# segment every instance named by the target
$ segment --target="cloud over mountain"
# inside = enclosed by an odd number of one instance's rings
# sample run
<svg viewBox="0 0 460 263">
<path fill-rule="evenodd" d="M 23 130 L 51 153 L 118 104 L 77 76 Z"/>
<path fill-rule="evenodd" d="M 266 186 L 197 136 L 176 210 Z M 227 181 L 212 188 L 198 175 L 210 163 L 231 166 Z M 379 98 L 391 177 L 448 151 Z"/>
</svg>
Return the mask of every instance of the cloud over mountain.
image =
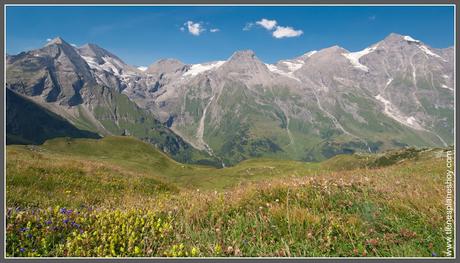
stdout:
<svg viewBox="0 0 460 263">
<path fill-rule="evenodd" d="M 205 31 L 205 28 L 204 28 L 202 23 L 198 22 L 188 21 L 183 25 L 187 26 L 187 29 L 189 33 L 195 36 L 199 36 L 201 33 Z"/>
<path fill-rule="evenodd" d="M 277 21 L 264 18 L 260 20 L 255 22 L 256 23 L 250 22 L 246 23 L 245 28 L 244 26 L 243 31 L 247 31 L 251 30 L 254 25 L 258 25 L 269 31 L 271 31 L 271 33 L 273 37 L 278 39 L 285 38 L 297 37 L 303 34 L 303 31 L 298 29 L 294 29 L 293 27 L 289 26 L 283 26 L 279 25 Z"/>
</svg>

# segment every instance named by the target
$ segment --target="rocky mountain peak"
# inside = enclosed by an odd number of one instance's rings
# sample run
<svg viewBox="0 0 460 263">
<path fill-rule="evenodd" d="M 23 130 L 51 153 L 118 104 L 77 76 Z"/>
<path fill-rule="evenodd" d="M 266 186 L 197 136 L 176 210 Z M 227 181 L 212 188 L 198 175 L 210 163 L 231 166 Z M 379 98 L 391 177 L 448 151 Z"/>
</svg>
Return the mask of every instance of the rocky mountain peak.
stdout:
<svg viewBox="0 0 460 263">
<path fill-rule="evenodd" d="M 417 44 L 421 44 L 421 42 L 419 40 L 415 39 L 408 35 L 403 35 L 395 33 L 390 33 L 382 42 L 387 44 L 398 45 Z"/>
<path fill-rule="evenodd" d="M 119 61 L 123 61 L 115 55 L 108 51 L 98 46 L 99 45 L 89 43 L 82 46 L 77 49 L 79 54 L 83 56 L 90 57 L 102 62 L 102 58 L 105 57 L 110 57 L 115 59 Z"/>
<path fill-rule="evenodd" d="M 246 83 L 251 85 L 256 84 L 266 84 L 271 83 L 272 73 L 267 66 L 255 55 L 254 51 L 250 50 L 243 50 L 236 52 L 225 62 L 216 70 L 220 76 L 230 77 L 231 78 L 246 82 Z"/>
<path fill-rule="evenodd" d="M 305 61 L 306 60 L 312 56 L 319 51 L 314 50 L 312 51 L 310 51 L 304 54 L 297 58 L 298 59 Z"/>
<path fill-rule="evenodd" d="M 238 65 L 241 67 L 245 67 L 246 65 L 263 64 L 252 50 L 241 50 L 234 53 L 233 53 L 231 57 L 229 58 L 225 64 L 229 64 L 229 65 L 233 64 Z"/>
<path fill-rule="evenodd" d="M 257 59 L 257 58 L 254 51 L 252 50 L 241 50 L 233 53 L 229 60 L 248 60 Z"/>
<path fill-rule="evenodd" d="M 153 74 L 157 73 L 159 74 L 166 73 L 175 72 L 185 67 L 186 65 L 181 61 L 176 59 L 168 58 L 166 59 L 161 59 L 150 65 L 145 72 L 148 73 Z"/>
<path fill-rule="evenodd" d="M 324 55 L 325 54 L 337 54 L 348 53 L 349 51 L 337 45 L 335 45 L 330 47 L 322 49 L 316 53 Z"/>
<path fill-rule="evenodd" d="M 48 42 L 47 42 L 45 46 L 56 45 L 67 45 L 71 46 L 69 44 L 60 37 L 59 36 L 55 38 Z"/>
</svg>

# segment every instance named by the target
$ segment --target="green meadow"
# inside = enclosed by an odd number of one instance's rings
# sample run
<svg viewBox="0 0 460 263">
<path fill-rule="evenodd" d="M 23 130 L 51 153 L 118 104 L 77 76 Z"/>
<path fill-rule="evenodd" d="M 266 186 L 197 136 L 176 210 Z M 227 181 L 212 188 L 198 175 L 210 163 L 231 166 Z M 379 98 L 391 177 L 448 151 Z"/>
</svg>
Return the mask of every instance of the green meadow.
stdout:
<svg viewBox="0 0 460 263">
<path fill-rule="evenodd" d="M 211 167 L 178 163 L 148 144 L 131 137 L 106 137 L 102 139 L 77 139 L 61 138 L 49 140 L 42 145 L 8 145 L 6 151 L 6 255 L 12 257 L 68 256 L 73 257 L 334 257 L 419 257 L 444 256 L 445 191 L 446 149 L 418 149 L 410 148 L 375 154 L 340 155 L 319 163 L 263 159 L 251 159 L 223 169 Z"/>
</svg>

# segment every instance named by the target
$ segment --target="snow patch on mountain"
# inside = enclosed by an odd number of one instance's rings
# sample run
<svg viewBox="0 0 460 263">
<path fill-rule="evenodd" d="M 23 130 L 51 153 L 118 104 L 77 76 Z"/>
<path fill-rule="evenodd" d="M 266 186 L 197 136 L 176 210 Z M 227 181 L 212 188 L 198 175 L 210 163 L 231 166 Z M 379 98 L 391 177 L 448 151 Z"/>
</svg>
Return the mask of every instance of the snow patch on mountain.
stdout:
<svg viewBox="0 0 460 263">
<path fill-rule="evenodd" d="M 454 89 L 447 86 L 448 85 L 442 84 L 441 87 L 445 89 L 447 89 L 453 91 Z"/>
<path fill-rule="evenodd" d="M 391 102 L 384 98 L 379 94 L 374 98 L 376 99 L 384 104 L 384 114 L 404 125 L 419 130 L 425 130 L 418 122 L 415 117 L 411 116 L 407 117 L 402 114 L 395 108 Z"/>
<path fill-rule="evenodd" d="M 444 61 L 445 61 L 442 57 L 436 54 L 426 47 L 427 46 L 421 45 L 420 48 L 425 54 L 435 57 L 442 59 Z"/>
<path fill-rule="evenodd" d="M 291 71 L 287 72 L 280 69 L 275 65 L 271 64 L 265 64 L 270 71 L 276 74 L 282 75 L 293 79 L 300 82 L 300 81 L 301 80 L 294 76 L 293 71 Z"/>
<path fill-rule="evenodd" d="M 140 71 L 144 71 L 147 70 L 148 67 L 143 66 L 140 66 L 136 68 L 140 70 Z"/>
<path fill-rule="evenodd" d="M 311 57 L 313 55 L 319 51 L 314 50 L 309 52 L 308 52 L 301 56 L 301 57 L 299 58 L 304 60 Z"/>
<path fill-rule="evenodd" d="M 223 63 L 224 65 L 225 61 L 215 61 L 217 62 L 213 62 L 205 64 L 196 64 L 192 65 L 188 71 L 183 74 L 183 76 L 195 76 L 204 72 L 214 69 L 219 68 Z"/>
<path fill-rule="evenodd" d="M 90 68 L 102 71 L 105 71 L 110 72 L 117 76 L 121 76 L 121 73 L 119 69 L 123 67 L 124 66 L 119 64 L 121 63 L 112 58 L 108 57 L 103 57 L 101 58 L 105 61 L 104 62 L 103 64 L 98 64 L 95 59 L 96 58 L 85 56 L 81 56 L 87 63 L 90 67 Z"/>
<path fill-rule="evenodd" d="M 389 78 L 386 84 L 387 87 L 393 80 L 393 78 Z"/>
<path fill-rule="evenodd" d="M 411 37 L 407 35 L 408 36 L 405 36 L 402 38 L 408 42 L 420 43 L 420 41 L 412 38 L 413 37 Z"/>
<path fill-rule="evenodd" d="M 344 53 L 342 53 L 343 56 L 347 58 L 354 67 L 367 72 L 369 71 L 368 67 L 360 63 L 359 59 L 364 56 L 376 50 L 377 46 L 372 46 L 374 47 L 370 47 L 358 52 Z"/>
<path fill-rule="evenodd" d="M 286 65 L 288 68 L 290 72 L 292 72 L 296 71 L 301 68 L 304 64 L 306 62 L 299 60 L 296 60 L 292 61 L 283 61 L 282 63 Z"/>
</svg>

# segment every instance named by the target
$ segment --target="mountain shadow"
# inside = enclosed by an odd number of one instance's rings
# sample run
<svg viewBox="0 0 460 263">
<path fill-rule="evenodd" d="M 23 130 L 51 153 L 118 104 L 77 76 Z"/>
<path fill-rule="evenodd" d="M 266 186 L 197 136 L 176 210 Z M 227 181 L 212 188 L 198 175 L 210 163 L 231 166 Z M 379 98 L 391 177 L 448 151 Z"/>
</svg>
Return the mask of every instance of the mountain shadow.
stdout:
<svg viewBox="0 0 460 263">
<path fill-rule="evenodd" d="M 96 133 L 78 129 L 68 121 L 58 115 L 15 93 L 7 88 L 6 93 L 7 98 L 6 101 L 6 144 L 41 144 L 47 140 L 58 137 L 87 138 L 102 138 Z"/>
</svg>

